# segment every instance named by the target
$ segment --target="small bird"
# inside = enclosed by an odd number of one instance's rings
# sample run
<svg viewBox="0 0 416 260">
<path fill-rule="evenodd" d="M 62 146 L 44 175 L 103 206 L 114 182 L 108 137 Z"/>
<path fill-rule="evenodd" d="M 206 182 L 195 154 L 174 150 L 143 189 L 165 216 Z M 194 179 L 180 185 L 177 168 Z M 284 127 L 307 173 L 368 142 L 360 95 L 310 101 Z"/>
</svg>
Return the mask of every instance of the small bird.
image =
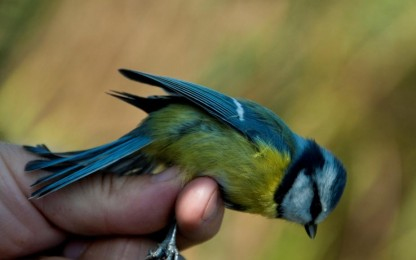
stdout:
<svg viewBox="0 0 416 260">
<path fill-rule="evenodd" d="M 228 96 L 200 85 L 168 77 L 154 75 L 133 70 L 121 69 L 120 73 L 132 80 L 159 87 L 167 91 L 167 95 L 140 97 L 128 93 L 113 91 L 109 94 L 122 100 L 148 113 L 147 117 L 134 129 L 115 141 L 93 148 L 81 151 L 57 153 L 49 150 L 45 145 L 25 146 L 27 150 L 44 158 L 28 162 L 26 171 L 42 170 L 51 171 L 50 175 L 38 179 L 32 186 L 39 187 L 32 194 L 31 198 L 39 198 L 56 191 L 89 175 L 105 171 L 120 175 L 131 174 L 148 174 L 153 172 L 160 166 L 176 165 L 180 167 L 182 180 L 184 184 L 200 176 L 211 176 L 218 184 L 226 207 L 234 210 L 262 215 L 269 218 L 280 218 L 303 225 L 309 237 L 314 238 L 317 231 L 317 225 L 331 213 L 340 199 L 346 183 L 346 172 L 342 164 L 334 155 L 311 139 L 303 138 L 292 131 L 278 116 L 268 109 L 252 101 Z M 175 245 L 176 225 L 173 225 L 166 238 L 155 251 L 149 253 L 148 259 L 176 259 L 180 256 Z"/>
</svg>

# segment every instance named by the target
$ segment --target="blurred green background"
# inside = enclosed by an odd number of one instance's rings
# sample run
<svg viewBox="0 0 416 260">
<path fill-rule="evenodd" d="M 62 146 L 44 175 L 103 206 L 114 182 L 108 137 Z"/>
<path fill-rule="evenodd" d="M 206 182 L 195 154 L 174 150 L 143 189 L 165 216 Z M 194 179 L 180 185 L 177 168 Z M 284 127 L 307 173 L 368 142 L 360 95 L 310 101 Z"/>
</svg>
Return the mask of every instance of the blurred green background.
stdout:
<svg viewBox="0 0 416 260">
<path fill-rule="evenodd" d="M 126 80 L 117 73 L 118 68 L 125 67 L 183 79 L 206 85 L 232 95 L 253 99 L 274 110 L 298 133 L 315 139 L 340 157 L 348 170 L 348 181 L 345 194 L 335 212 L 321 225 L 316 240 L 309 240 L 301 226 L 245 214 L 227 211 L 222 229 L 216 237 L 207 243 L 184 252 L 189 259 L 416 259 L 416 139 L 416 85 L 416 5 L 413 0 L 267 1 L 133 1 L 6 1 L 0 1 L 0 139 L 21 144 L 47 143 L 54 149 L 63 150 L 85 148 L 104 143 L 120 136 L 135 126 L 145 114 L 105 94 L 110 89 L 145 95 L 156 94 L 158 90 Z"/>
</svg>

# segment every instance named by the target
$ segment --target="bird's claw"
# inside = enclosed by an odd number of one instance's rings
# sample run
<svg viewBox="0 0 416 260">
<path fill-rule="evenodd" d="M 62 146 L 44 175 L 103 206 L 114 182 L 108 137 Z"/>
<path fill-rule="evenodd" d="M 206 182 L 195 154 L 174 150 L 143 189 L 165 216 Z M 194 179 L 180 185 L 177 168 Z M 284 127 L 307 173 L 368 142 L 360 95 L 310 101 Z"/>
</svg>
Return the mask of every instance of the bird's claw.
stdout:
<svg viewBox="0 0 416 260">
<path fill-rule="evenodd" d="M 176 246 L 176 230 L 177 228 L 175 223 L 170 229 L 166 237 L 158 246 L 155 250 L 150 250 L 146 258 L 146 260 L 185 260 L 185 258 L 184 257 L 180 255 L 179 251 Z"/>
</svg>

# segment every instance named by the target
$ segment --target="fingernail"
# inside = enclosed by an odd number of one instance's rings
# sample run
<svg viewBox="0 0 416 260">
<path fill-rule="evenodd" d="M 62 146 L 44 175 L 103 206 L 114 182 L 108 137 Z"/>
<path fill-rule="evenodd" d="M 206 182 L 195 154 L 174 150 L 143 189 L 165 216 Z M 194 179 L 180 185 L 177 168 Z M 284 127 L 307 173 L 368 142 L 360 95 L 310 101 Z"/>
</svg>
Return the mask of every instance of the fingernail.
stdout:
<svg viewBox="0 0 416 260">
<path fill-rule="evenodd" d="M 171 167 L 160 173 L 155 174 L 151 176 L 151 180 L 154 182 L 165 182 L 173 179 L 178 176 L 179 170 L 179 169 L 175 167 Z"/>
<path fill-rule="evenodd" d="M 215 190 L 212 194 L 208 202 L 202 217 L 203 222 L 204 221 L 208 221 L 217 215 L 218 210 L 220 206 L 221 201 L 218 190 Z"/>
<path fill-rule="evenodd" d="M 72 242 L 71 242 L 67 245 L 66 246 L 63 253 L 64 253 L 64 256 L 70 259 L 76 259 L 80 258 L 88 246 L 89 243 L 80 241 L 74 241 Z"/>
</svg>

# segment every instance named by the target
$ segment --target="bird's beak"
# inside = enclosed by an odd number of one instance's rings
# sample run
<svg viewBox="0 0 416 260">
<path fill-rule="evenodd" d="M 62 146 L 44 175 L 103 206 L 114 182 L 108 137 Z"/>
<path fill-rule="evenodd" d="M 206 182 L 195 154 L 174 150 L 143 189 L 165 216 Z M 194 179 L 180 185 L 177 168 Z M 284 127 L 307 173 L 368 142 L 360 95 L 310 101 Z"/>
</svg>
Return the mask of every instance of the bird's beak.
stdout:
<svg viewBox="0 0 416 260">
<path fill-rule="evenodd" d="M 315 238 L 317 231 L 317 225 L 313 223 L 309 223 L 304 226 L 307 233 L 310 238 L 313 239 Z"/>
</svg>

